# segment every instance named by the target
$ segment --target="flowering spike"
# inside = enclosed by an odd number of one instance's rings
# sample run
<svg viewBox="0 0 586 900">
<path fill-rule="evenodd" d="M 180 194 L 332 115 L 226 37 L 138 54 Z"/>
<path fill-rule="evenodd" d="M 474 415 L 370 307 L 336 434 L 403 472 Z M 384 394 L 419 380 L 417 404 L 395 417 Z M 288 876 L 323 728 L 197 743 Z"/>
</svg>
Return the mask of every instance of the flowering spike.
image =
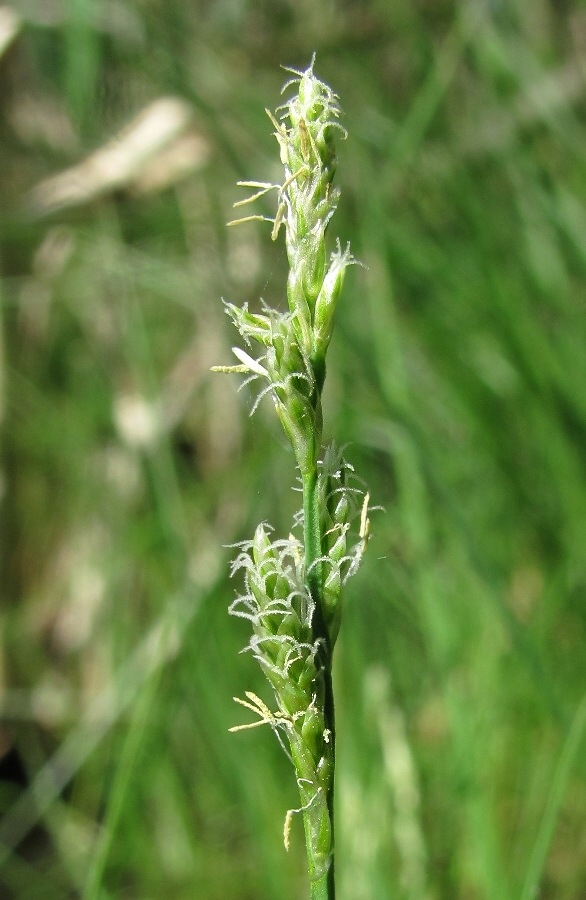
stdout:
<svg viewBox="0 0 586 900">
<path fill-rule="evenodd" d="M 328 256 L 325 233 L 337 206 L 339 191 L 332 185 L 336 164 L 334 135 L 347 135 L 337 120 L 341 114 L 337 95 L 314 75 L 315 55 L 306 71 L 288 70 L 294 76 L 284 88 L 296 87 L 294 95 L 274 113 L 269 112 L 284 169 L 282 182 L 247 181 L 238 183 L 254 192 L 234 206 L 241 207 L 277 190 L 277 208 L 274 218 L 253 214 L 228 224 L 267 219 L 272 223 L 271 239 L 276 240 L 283 228 L 290 270 L 287 282 L 287 312 L 264 308 L 260 314 L 226 303 L 226 309 L 248 347 L 261 343 L 264 355 L 258 360 L 242 349 L 232 348 L 240 364 L 214 368 L 218 371 L 240 372 L 267 383 L 257 396 L 253 411 L 266 392 L 271 394 L 279 418 L 292 445 L 299 470 L 303 496 L 303 508 L 295 517 L 295 525 L 303 527 L 303 542 L 290 535 L 287 540 L 273 540 L 267 525 L 258 525 L 253 540 L 238 545 L 238 554 L 232 565 L 232 574 L 243 573 L 244 593 L 230 604 L 230 613 L 251 622 L 252 634 L 246 648 L 257 660 L 273 690 L 277 708 L 274 713 L 253 693 L 239 703 L 257 716 L 258 721 L 238 727 L 246 729 L 269 723 L 281 742 L 287 741 L 296 774 L 302 806 L 287 813 L 284 836 L 287 846 L 292 813 L 303 813 L 312 896 L 333 897 L 332 835 L 334 752 L 333 696 L 331 674 L 332 654 L 341 621 L 343 584 L 357 569 L 369 537 L 369 495 L 356 486 L 354 472 L 337 446 L 327 448 L 320 463 L 322 433 L 322 392 L 326 369 L 325 359 L 333 328 L 334 315 L 347 267 L 355 263 L 348 245 L 343 252 L 340 245 Z"/>
</svg>

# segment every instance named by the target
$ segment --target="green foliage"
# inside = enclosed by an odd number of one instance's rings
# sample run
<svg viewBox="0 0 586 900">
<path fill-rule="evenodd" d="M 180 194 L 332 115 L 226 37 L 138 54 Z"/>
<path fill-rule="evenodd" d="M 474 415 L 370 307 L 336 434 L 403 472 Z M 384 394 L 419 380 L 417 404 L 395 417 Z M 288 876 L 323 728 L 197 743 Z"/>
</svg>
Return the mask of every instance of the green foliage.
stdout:
<svg viewBox="0 0 586 900">
<path fill-rule="evenodd" d="M 303 838 L 294 820 L 289 854 L 282 847 L 282 810 L 298 805 L 285 756 L 259 729 L 230 736 L 243 683 L 268 704 L 265 682 L 248 654 L 238 656 L 249 627 L 225 615 L 234 594 L 225 546 L 244 540 L 265 520 L 284 535 L 298 504 L 290 491 L 292 463 L 267 398 L 248 421 L 256 395 L 208 372 L 228 355 L 232 337 L 219 297 L 248 301 L 251 316 L 280 303 L 289 263 L 278 242 L 265 241 L 257 222 L 226 230 L 237 182 L 270 172 L 275 149 L 262 107 L 279 104 L 280 63 L 306 67 L 315 49 L 321 76 L 341 94 L 350 141 L 339 141 L 337 232 L 365 265 L 348 270 L 330 347 L 324 395 L 324 440 L 349 439 L 348 456 L 382 506 L 369 547 L 369 563 L 348 585 L 334 671 L 337 701 L 337 879 L 341 898 L 519 898 L 540 885 L 539 897 L 572 900 L 585 894 L 584 642 L 586 634 L 585 322 L 583 298 L 586 283 L 583 82 L 578 70 L 584 14 L 579 2 L 381 3 L 128 2 L 123 4 L 72 3 L 53 15 L 31 11 L 2 57 L 1 221 L 2 419 L 1 571 L 2 845 L 0 894 L 16 900 L 71 897 L 253 900 L 305 896 Z M 158 152 L 146 153 L 151 132 L 142 132 L 141 157 L 106 185 L 98 166 L 47 190 L 47 178 L 77 165 L 112 138 L 151 102 L 171 96 L 186 102 L 191 117 Z M 259 198 L 255 212 L 272 218 L 271 195 Z"/>
</svg>

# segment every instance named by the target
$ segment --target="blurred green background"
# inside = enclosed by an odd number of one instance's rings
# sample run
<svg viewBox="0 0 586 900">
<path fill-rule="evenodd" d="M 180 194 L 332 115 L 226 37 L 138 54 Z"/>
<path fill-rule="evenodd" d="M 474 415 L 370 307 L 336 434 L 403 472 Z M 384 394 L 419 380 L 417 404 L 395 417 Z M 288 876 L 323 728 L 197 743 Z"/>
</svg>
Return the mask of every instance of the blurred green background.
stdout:
<svg viewBox="0 0 586 900">
<path fill-rule="evenodd" d="M 281 845 L 285 811 L 297 804 L 292 769 L 268 728 L 228 735 L 248 715 L 231 700 L 248 689 L 270 698 L 252 658 L 238 653 L 247 640 L 247 623 L 228 617 L 230 543 L 250 537 L 262 518 L 286 536 L 297 504 L 292 457 L 267 399 L 250 419 L 254 395 L 208 367 L 229 362 L 235 337 L 220 300 L 283 305 L 287 269 L 283 246 L 261 222 L 226 230 L 241 179 L 279 180 L 278 149 L 263 109 L 279 105 L 285 65 L 305 67 L 317 50 L 316 73 L 339 93 L 349 138 L 339 144 L 340 208 L 330 227 L 366 266 L 352 268 L 338 310 L 325 396 L 325 435 L 341 443 L 379 505 L 361 573 L 349 584 L 335 671 L 338 702 L 337 873 L 340 900 L 521 900 L 586 898 L 586 31 L 586 7 L 577 0 L 206 0 L 25 0 L 0 10 L 1 447 L 0 896 L 5 900 L 284 900 L 307 896 L 301 823 L 295 820 L 289 853 Z"/>
</svg>

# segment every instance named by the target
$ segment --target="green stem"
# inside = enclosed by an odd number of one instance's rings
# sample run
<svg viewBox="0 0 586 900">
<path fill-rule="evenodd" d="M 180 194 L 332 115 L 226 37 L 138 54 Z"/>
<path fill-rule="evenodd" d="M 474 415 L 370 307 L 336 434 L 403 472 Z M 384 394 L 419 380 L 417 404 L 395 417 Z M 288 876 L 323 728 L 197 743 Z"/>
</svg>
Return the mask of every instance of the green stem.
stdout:
<svg viewBox="0 0 586 900">
<path fill-rule="evenodd" d="M 302 477 L 303 492 L 305 569 L 307 581 L 315 606 L 313 621 L 314 636 L 322 640 L 323 652 L 320 660 L 323 668 L 324 686 L 324 712 L 325 726 L 328 730 L 332 756 L 332 770 L 327 802 L 331 832 L 331 862 L 327 873 L 311 883 L 311 900 L 335 900 L 334 867 L 334 777 L 335 755 L 335 726 L 334 703 L 332 680 L 332 657 L 330 641 L 323 611 L 323 582 L 321 558 L 322 554 L 322 535 L 321 535 L 317 468 Z M 311 856 L 309 820 L 309 816 L 304 815 L 308 856 Z"/>
<path fill-rule="evenodd" d="M 333 871 L 333 865 L 327 874 L 323 876 L 317 881 L 311 883 L 311 892 L 310 896 L 311 900 L 333 900 L 334 896 Z"/>
<path fill-rule="evenodd" d="M 319 502 L 318 491 L 318 477 L 317 468 L 302 476 L 304 523 L 305 570 L 307 581 L 312 597 L 316 604 L 316 614 L 318 618 L 318 637 L 326 637 L 324 621 L 322 630 L 321 626 L 323 619 L 321 607 L 322 585 L 322 565 L 319 561 L 322 555 Z"/>
</svg>

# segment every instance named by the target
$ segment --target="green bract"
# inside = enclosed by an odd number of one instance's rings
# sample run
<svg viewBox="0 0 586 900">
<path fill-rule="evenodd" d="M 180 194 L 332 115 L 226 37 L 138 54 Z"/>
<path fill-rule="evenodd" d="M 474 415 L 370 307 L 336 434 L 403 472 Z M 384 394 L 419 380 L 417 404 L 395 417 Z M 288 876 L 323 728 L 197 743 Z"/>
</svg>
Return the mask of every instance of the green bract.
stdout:
<svg viewBox="0 0 586 900">
<path fill-rule="evenodd" d="M 335 755 L 334 707 L 331 676 L 332 654 L 341 621 L 341 592 L 343 584 L 358 568 L 368 537 L 368 496 L 364 492 L 341 451 L 333 445 L 322 452 L 322 418 L 321 397 L 326 371 L 326 353 L 332 335 L 334 315 L 347 267 L 355 262 L 348 247 L 343 252 L 338 243 L 328 256 L 325 234 L 340 195 L 331 185 L 336 163 L 334 132 L 346 133 L 337 120 L 340 115 L 337 96 L 313 74 L 313 64 L 304 72 L 297 72 L 285 87 L 296 86 L 295 96 L 269 117 L 274 126 L 285 174 L 281 185 L 252 181 L 240 183 L 256 192 L 237 207 L 253 201 L 271 190 L 277 190 L 277 211 L 273 221 L 273 240 L 283 226 L 290 270 L 287 282 L 287 313 L 264 307 L 256 314 L 227 302 L 226 310 L 248 347 L 259 344 L 263 353 L 255 358 L 242 348 L 233 348 L 239 365 L 216 367 L 218 371 L 243 373 L 266 382 L 258 397 L 270 392 L 281 422 L 293 448 L 303 487 L 303 507 L 296 519 L 304 537 L 271 540 L 269 527 L 259 524 L 253 540 L 241 543 L 231 573 L 244 572 L 245 592 L 232 603 L 229 611 L 250 621 L 253 633 L 247 648 L 258 661 L 274 691 L 277 707 L 273 712 L 251 692 L 240 703 L 258 715 L 260 721 L 273 727 L 294 763 L 301 801 L 299 810 L 289 811 L 286 821 L 286 843 L 292 812 L 303 813 L 311 888 L 313 898 L 333 898 L 333 782 Z M 254 214 L 228 224 L 266 218 Z"/>
</svg>

